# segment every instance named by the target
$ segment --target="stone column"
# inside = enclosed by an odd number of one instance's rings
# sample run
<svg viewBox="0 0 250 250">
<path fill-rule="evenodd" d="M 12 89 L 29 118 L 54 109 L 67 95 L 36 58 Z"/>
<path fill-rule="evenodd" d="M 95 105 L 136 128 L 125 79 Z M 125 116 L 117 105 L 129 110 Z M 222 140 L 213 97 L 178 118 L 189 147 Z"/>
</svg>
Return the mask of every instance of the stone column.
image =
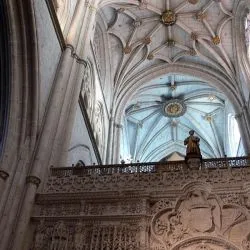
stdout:
<svg viewBox="0 0 250 250">
<path fill-rule="evenodd" d="M 244 109 L 243 110 L 240 114 L 236 114 L 235 117 L 236 121 L 237 120 L 240 131 L 241 136 L 243 145 L 245 149 L 246 152 L 245 152 L 248 156 L 250 153 L 250 139 L 249 132 L 247 126 L 247 121 L 245 120 Z"/>
<path fill-rule="evenodd" d="M 66 98 L 62 116 L 65 122 L 60 122 L 62 126 L 58 129 L 56 139 L 56 144 L 54 150 L 54 155 L 51 160 L 50 165 L 58 165 L 62 166 L 65 164 L 67 157 L 67 153 L 71 137 L 72 129 L 74 124 L 77 107 L 79 99 L 80 90 L 85 68 L 87 63 L 81 58 L 87 57 L 84 52 L 90 43 L 91 33 L 90 35 L 95 18 L 95 8 L 91 2 L 85 4 L 86 11 L 83 18 L 82 22 L 81 31 L 79 35 L 79 42 L 76 46 L 75 50 L 78 61 L 78 67 L 74 69 L 70 81 L 74 83 Z M 72 34 L 69 34 L 69 38 L 67 38 L 67 43 L 70 39 Z M 82 43 L 83 40 L 86 43 Z"/>
<path fill-rule="evenodd" d="M 69 80 L 72 72 L 77 66 L 79 58 L 74 50 L 78 44 L 82 30 L 84 15 L 86 8 L 85 1 L 78 1 L 75 13 L 69 33 L 67 41 L 71 46 L 67 46 L 62 55 L 54 83 L 54 85 L 48 107 L 49 107 L 46 116 L 44 124 L 41 130 L 41 135 L 38 141 L 32 165 L 32 169 L 29 176 L 33 178 L 27 177 L 27 183 L 26 190 L 18 218 L 15 232 L 12 241 L 7 237 L 4 244 L 2 249 L 6 249 L 9 241 L 9 246 L 11 245 L 13 249 L 19 249 L 25 235 L 29 221 L 37 188 L 40 179 L 43 180 L 45 175 L 48 170 L 48 165 L 58 129 L 61 123 L 67 122 L 67 115 L 62 120 L 63 110 L 63 104 L 65 103 L 69 105 L 69 97 L 75 83 Z M 37 180 L 35 182 L 30 180 Z"/>
</svg>

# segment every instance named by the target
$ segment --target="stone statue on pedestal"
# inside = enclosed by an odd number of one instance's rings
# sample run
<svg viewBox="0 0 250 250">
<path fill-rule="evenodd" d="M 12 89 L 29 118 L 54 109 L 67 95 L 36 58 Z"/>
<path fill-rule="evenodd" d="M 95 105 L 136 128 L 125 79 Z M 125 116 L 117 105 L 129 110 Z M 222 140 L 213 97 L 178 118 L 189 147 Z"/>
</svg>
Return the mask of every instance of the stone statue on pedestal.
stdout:
<svg viewBox="0 0 250 250">
<path fill-rule="evenodd" d="M 189 133 L 189 137 L 187 137 L 184 141 L 184 145 L 186 145 L 186 155 L 185 159 L 189 166 L 189 167 L 194 168 L 198 168 L 202 158 L 199 145 L 200 138 L 194 135 L 194 130 L 190 130 Z"/>
</svg>

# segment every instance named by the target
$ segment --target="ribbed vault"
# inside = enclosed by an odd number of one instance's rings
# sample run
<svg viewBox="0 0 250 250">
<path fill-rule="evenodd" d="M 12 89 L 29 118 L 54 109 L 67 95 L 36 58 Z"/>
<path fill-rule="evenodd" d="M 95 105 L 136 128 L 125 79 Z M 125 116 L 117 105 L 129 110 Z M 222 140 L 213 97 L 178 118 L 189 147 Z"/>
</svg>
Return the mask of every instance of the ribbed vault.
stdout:
<svg viewBox="0 0 250 250">
<path fill-rule="evenodd" d="M 113 135 L 113 154 L 118 159 L 130 159 L 134 161 L 154 161 L 171 156 L 174 152 L 181 156 L 185 155 L 185 149 L 183 142 L 190 129 L 194 129 L 201 139 L 202 153 L 204 157 L 223 157 L 230 154 L 227 144 L 229 140 L 228 115 L 238 114 L 244 104 L 243 93 L 237 74 L 233 30 L 236 8 L 239 1 L 223 0 L 178 0 L 150 1 L 143 0 L 123 2 L 119 1 L 111 1 L 98 11 L 94 44 L 96 55 L 96 60 L 103 86 L 110 84 L 112 109 L 110 113 L 116 124 L 121 125 L 122 129 Z M 179 103 L 179 108 L 184 110 L 178 115 L 171 115 L 166 113 L 167 105 L 175 109 L 173 102 Z M 114 146 L 117 140 L 121 140 L 120 149 Z"/>
</svg>

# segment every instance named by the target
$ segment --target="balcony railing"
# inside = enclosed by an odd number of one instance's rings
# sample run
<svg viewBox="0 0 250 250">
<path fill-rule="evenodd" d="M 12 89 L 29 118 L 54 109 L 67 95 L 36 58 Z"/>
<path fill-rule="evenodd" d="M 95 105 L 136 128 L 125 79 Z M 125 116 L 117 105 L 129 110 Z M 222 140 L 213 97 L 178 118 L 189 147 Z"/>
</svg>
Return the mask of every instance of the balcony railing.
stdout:
<svg viewBox="0 0 250 250">
<path fill-rule="evenodd" d="M 92 175 L 110 175 L 120 173 L 118 174 L 141 173 L 149 173 L 164 172 L 183 171 L 189 168 L 185 161 L 172 161 L 170 162 L 162 162 L 140 163 L 121 164 L 109 165 L 98 165 L 78 167 L 70 166 L 72 167 L 51 167 L 51 176 L 56 176 L 61 177 L 75 175 L 79 176 Z M 236 157 L 234 158 L 223 158 L 203 159 L 198 169 L 218 169 L 246 167 L 250 167 L 250 157 Z"/>
</svg>

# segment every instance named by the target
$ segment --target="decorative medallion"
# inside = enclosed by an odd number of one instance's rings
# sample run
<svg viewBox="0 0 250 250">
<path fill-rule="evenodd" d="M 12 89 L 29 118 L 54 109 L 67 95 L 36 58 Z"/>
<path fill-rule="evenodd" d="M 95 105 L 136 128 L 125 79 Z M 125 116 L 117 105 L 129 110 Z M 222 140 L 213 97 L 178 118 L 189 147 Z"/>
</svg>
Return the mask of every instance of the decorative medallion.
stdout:
<svg viewBox="0 0 250 250">
<path fill-rule="evenodd" d="M 127 46 L 123 49 L 123 50 L 125 54 L 127 54 L 131 53 L 131 47 Z"/>
<path fill-rule="evenodd" d="M 171 117 L 177 117 L 181 116 L 185 113 L 186 109 L 186 105 L 183 102 L 183 101 L 177 99 L 173 99 L 166 102 L 163 107 L 164 113 L 166 116 Z"/>
<path fill-rule="evenodd" d="M 154 59 L 154 55 L 151 53 L 150 53 L 147 58 L 149 60 L 150 60 Z"/>
<path fill-rule="evenodd" d="M 196 15 L 196 19 L 199 21 L 201 21 L 207 17 L 207 13 L 205 12 L 199 11 L 201 12 L 197 12 Z"/>
<path fill-rule="evenodd" d="M 175 12 L 171 10 L 167 10 L 163 12 L 161 17 L 161 21 L 167 26 L 171 26 L 175 24 L 176 22 L 177 17 L 175 13 L 173 13 Z"/>
<path fill-rule="evenodd" d="M 192 56 L 196 56 L 197 54 L 195 50 L 194 49 L 190 49 L 188 52 L 188 54 Z"/>
<path fill-rule="evenodd" d="M 211 122 L 213 121 L 213 119 L 212 115 L 207 115 L 204 117 L 206 121 Z"/>
<path fill-rule="evenodd" d="M 212 40 L 213 44 L 216 45 L 220 44 L 221 41 L 219 36 L 217 35 L 213 37 Z"/>
<path fill-rule="evenodd" d="M 139 27 L 141 25 L 141 21 L 139 20 L 135 20 L 133 23 L 134 28 L 135 27 Z"/>
<path fill-rule="evenodd" d="M 150 44 L 152 40 L 151 41 L 151 37 L 145 37 L 143 40 L 144 44 L 148 45 L 149 44 Z"/>
<path fill-rule="evenodd" d="M 198 38 L 198 34 L 195 32 L 191 32 L 191 39 L 193 40 L 197 40 Z"/>
</svg>

